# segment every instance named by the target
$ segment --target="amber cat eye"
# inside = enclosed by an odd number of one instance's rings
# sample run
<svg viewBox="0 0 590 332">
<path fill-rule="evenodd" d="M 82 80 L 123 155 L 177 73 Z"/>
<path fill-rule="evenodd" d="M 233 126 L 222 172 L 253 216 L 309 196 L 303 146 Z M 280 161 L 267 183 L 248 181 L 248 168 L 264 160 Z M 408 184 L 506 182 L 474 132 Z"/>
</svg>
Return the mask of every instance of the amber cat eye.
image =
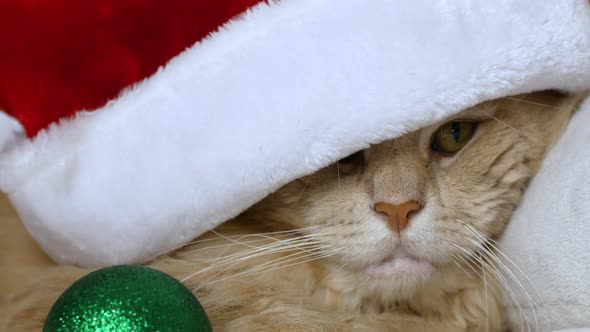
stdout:
<svg viewBox="0 0 590 332">
<path fill-rule="evenodd" d="M 433 151 L 449 154 L 454 154 L 463 148 L 469 140 L 473 137 L 477 124 L 476 122 L 466 121 L 452 121 L 445 124 L 438 129 L 433 136 L 431 147 Z"/>
</svg>

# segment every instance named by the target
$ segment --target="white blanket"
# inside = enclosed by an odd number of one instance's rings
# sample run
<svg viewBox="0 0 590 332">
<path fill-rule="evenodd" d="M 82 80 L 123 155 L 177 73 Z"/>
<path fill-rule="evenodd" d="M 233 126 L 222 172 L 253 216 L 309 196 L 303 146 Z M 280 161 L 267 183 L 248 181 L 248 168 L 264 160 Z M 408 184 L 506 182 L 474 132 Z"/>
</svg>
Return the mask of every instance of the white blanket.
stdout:
<svg viewBox="0 0 590 332">
<path fill-rule="evenodd" d="M 518 282 L 513 281 L 511 287 L 515 297 L 512 313 L 514 321 L 520 322 L 519 307 L 523 309 L 524 314 L 531 323 L 535 323 L 535 315 L 541 331 L 560 328 L 590 327 L 590 148 L 586 146 L 590 143 L 590 98 L 574 116 L 567 130 L 548 155 L 540 172 L 532 182 L 520 206 L 515 213 L 501 242 L 503 251 L 507 253 L 504 262 L 513 272 Z"/>
</svg>

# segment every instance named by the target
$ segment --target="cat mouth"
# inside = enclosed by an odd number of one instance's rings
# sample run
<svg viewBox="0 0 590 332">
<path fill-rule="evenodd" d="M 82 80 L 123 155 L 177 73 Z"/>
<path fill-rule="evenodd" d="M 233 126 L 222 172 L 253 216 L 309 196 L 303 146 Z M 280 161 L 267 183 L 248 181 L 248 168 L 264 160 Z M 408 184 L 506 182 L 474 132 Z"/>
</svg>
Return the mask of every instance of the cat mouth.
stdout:
<svg viewBox="0 0 590 332">
<path fill-rule="evenodd" d="M 403 249 L 397 249 L 395 254 L 378 263 L 372 264 L 366 267 L 366 271 L 370 276 L 381 277 L 408 275 L 428 277 L 433 274 L 435 269 L 432 263 L 429 262 L 411 255 Z"/>
</svg>

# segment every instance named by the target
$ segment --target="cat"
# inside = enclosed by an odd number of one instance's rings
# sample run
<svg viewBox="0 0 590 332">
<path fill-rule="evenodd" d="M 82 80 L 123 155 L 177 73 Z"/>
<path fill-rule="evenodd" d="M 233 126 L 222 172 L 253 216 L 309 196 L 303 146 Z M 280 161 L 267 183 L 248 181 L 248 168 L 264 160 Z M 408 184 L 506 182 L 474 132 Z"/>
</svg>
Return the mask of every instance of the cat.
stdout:
<svg viewBox="0 0 590 332">
<path fill-rule="evenodd" d="M 209 315 L 214 331 L 508 331 L 503 283 L 498 277 L 496 240 L 501 236 L 528 183 L 539 167 L 545 153 L 565 126 L 581 97 L 545 91 L 486 102 L 466 110 L 439 123 L 370 147 L 321 170 L 287 184 L 242 214 L 181 248 L 154 259 L 146 264 L 178 278 L 197 296 Z M 81 268 L 59 266 L 38 271 L 30 285 L 16 290 L 0 313 L 0 329 L 4 331 L 39 331 L 49 309 L 60 293 L 75 280 L 90 271 Z"/>
</svg>

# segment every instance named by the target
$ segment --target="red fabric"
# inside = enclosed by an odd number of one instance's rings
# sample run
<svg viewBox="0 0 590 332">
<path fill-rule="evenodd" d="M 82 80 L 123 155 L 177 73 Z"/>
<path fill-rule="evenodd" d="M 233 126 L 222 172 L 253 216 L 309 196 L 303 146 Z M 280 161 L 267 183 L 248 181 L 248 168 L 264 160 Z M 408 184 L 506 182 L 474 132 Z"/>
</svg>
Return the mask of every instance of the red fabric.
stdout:
<svg viewBox="0 0 590 332">
<path fill-rule="evenodd" d="M 170 59 L 208 34 L 237 14 L 256 4 L 262 0 L 174 0 L 170 1 L 154 0 L 0 0 L 0 108 L 21 122 L 30 137 L 57 119 L 73 115 L 78 110 L 99 108 L 109 100 L 115 98 L 122 89 L 149 76 Z"/>
</svg>

